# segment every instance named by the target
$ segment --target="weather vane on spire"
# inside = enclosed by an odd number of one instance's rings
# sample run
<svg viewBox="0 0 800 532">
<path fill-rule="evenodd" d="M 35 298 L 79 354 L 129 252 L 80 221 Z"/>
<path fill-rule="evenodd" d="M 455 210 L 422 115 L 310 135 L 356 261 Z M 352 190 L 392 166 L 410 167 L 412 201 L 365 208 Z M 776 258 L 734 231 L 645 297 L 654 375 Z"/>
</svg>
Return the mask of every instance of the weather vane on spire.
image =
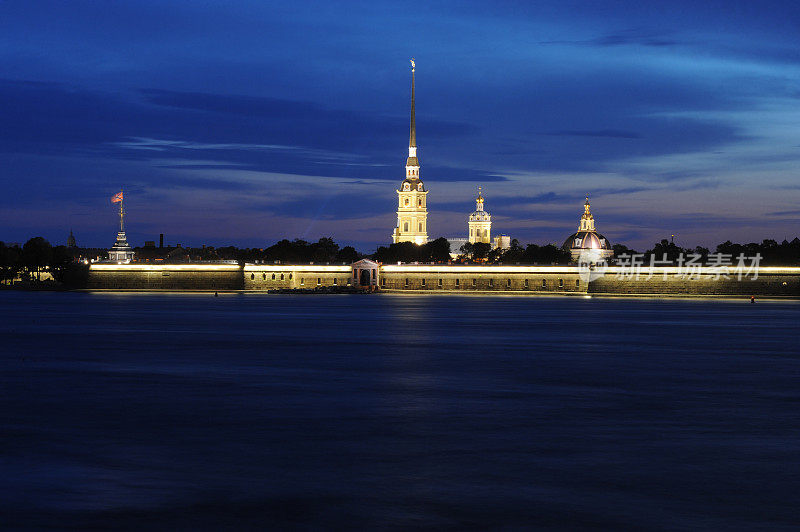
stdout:
<svg viewBox="0 0 800 532">
<path fill-rule="evenodd" d="M 415 62 L 414 58 L 411 58 L 410 60 L 412 68 L 412 72 L 416 71 L 415 70 Z"/>
</svg>

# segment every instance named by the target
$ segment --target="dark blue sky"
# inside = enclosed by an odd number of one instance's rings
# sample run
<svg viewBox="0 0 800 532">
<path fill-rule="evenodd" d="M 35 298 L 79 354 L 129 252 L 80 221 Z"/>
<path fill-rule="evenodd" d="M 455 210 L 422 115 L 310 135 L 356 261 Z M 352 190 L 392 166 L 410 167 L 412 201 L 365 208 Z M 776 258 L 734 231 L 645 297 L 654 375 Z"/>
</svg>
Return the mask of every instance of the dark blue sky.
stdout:
<svg viewBox="0 0 800 532">
<path fill-rule="evenodd" d="M 136 1 L 128 3 L 0 1 L 0 241 L 23 241 L 36 234 L 62 244 L 72 227 L 80 245 L 110 246 L 115 236 L 115 215 L 109 197 L 125 185 L 129 240 L 138 245 L 165 232 L 167 243 L 265 246 L 282 237 L 314 239 L 328 235 L 366 251 L 388 242 L 395 222 L 396 187 L 403 178 L 408 134 L 409 57 L 417 59 L 417 118 L 421 175 L 429 190 L 429 236 L 464 236 L 476 186 L 483 185 L 495 233 L 506 233 L 525 242 L 560 242 L 576 228 L 585 194 L 590 193 L 598 229 L 612 240 L 642 249 L 673 232 L 683 245 L 793 237 L 800 233 L 800 10 L 797 2 L 593 2 L 227 2 Z"/>
</svg>

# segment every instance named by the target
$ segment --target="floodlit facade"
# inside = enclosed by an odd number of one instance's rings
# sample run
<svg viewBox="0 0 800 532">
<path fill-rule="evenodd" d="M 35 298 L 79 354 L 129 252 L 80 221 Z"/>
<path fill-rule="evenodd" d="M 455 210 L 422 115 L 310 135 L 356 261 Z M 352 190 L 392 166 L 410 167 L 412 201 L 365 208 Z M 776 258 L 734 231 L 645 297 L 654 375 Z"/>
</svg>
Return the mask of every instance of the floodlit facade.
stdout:
<svg viewBox="0 0 800 532">
<path fill-rule="evenodd" d="M 482 243 L 491 244 L 491 214 L 484 210 L 484 198 L 482 195 L 481 187 L 478 187 L 478 195 L 476 199 L 476 210 L 470 214 L 468 223 L 469 235 L 468 239 L 470 243 Z"/>
<path fill-rule="evenodd" d="M 426 198 L 428 193 L 420 177 L 420 166 L 417 151 L 415 124 L 415 64 L 412 58 L 412 78 L 410 128 L 410 136 L 406 169 L 406 176 L 397 192 L 398 197 L 397 223 L 392 236 L 393 243 L 410 242 L 420 245 L 427 243 L 427 209 Z"/>
<path fill-rule="evenodd" d="M 576 262 L 585 263 L 596 263 L 605 261 L 613 255 L 613 251 L 610 242 L 602 235 L 596 232 L 594 219 L 591 213 L 589 199 L 587 195 L 584 207 L 584 212 L 580 219 L 578 232 L 571 235 L 567 238 L 562 247 L 564 249 L 570 251 L 572 260 Z"/>
<path fill-rule="evenodd" d="M 511 237 L 508 235 L 497 235 L 493 240 L 493 248 L 495 249 L 508 250 L 511 246 Z"/>
</svg>

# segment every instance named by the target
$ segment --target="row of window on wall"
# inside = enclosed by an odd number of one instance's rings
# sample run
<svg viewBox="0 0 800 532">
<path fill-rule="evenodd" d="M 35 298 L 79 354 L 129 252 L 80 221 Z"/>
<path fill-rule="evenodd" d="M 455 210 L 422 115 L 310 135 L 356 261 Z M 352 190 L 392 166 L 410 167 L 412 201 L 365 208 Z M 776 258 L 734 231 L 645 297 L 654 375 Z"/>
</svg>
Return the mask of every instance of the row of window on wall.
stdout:
<svg viewBox="0 0 800 532">
<path fill-rule="evenodd" d="M 272 281 L 273 280 L 292 280 L 293 278 L 293 273 L 285 274 L 277 274 L 273 273 L 271 276 Z M 335 277 L 332 281 L 332 285 L 337 285 L 339 280 Z M 317 278 L 317 286 L 322 285 L 322 278 Z M 262 280 L 267 280 L 267 274 L 262 272 Z M 305 283 L 304 278 L 300 278 L 300 284 L 302 287 Z M 255 274 L 251 272 L 251 280 L 255 280 Z M 346 280 L 342 281 L 346 283 L 350 281 Z"/>
<path fill-rule="evenodd" d="M 405 222 L 404 225 L 404 231 L 407 232 L 409 231 L 409 222 Z M 420 223 L 418 225 L 418 232 L 423 232 L 423 225 L 424 224 Z"/>
<path fill-rule="evenodd" d="M 317 286 L 321 286 L 323 283 L 323 279 L 321 278 L 317 278 L 316 281 Z M 332 279 L 332 284 L 334 285 L 338 285 L 338 281 L 337 277 Z M 300 286 L 304 286 L 305 282 L 305 278 L 300 278 Z M 349 280 L 343 280 L 343 283 L 348 284 L 349 284 Z"/>
<path fill-rule="evenodd" d="M 404 204 L 407 207 L 411 206 L 410 205 L 410 199 L 406 198 Z M 418 200 L 418 205 L 420 208 L 423 204 L 423 201 L 420 197 Z"/>
<path fill-rule="evenodd" d="M 262 280 L 267 280 L 267 275 L 266 273 L 262 273 Z M 271 276 L 272 281 L 273 280 L 277 280 L 276 274 L 274 272 Z M 281 273 L 280 276 L 280 280 L 285 280 L 285 274 Z M 288 280 L 292 280 L 293 276 L 293 274 L 289 273 L 288 276 Z M 251 280 L 255 280 L 255 274 L 251 272 Z"/>
<path fill-rule="evenodd" d="M 564 288 L 564 280 L 560 278 L 558 281 L 558 288 Z M 541 288 L 546 288 L 548 286 L 547 279 L 542 279 Z M 404 286 L 406 287 L 410 286 L 410 278 L 404 278 Z M 488 287 L 494 287 L 494 279 L 488 279 Z M 506 287 L 512 287 L 512 279 L 506 279 Z M 524 279 L 524 288 L 529 288 L 530 284 L 528 279 Z M 473 287 L 477 287 L 477 279 L 474 278 L 470 281 Z M 455 281 L 455 286 L 457 287 L 461 286 L 461 280 L 457 278 Z M 443 287 L 443 279 L 438 279 L 437 284 L 439 287 Z M 423 278 L 421 281 L 421 286 L 427 286 L 427 280 Z M 576 288 L 580 286 L 580 279 L 576 279 L 575 284 Z M 381 286 L 386 286 L 386 280 L 384 277 L 381 281 Z"/>
</svg>

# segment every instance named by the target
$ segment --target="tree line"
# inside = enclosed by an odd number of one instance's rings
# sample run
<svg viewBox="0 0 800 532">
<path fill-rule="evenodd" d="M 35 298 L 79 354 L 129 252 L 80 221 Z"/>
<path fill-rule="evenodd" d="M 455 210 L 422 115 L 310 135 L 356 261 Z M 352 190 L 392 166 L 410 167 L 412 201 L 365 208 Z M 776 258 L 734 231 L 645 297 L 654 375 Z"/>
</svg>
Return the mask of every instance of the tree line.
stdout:
<svg viewBox="0 0 800 532">
<path fill-rule="evenodd" d="M 515 238 L 508 249 L 493 249 L 486 243 L 463 244 L 454 260 L 451 256 L 450 241 L 441 237 L 420 245 L 407 242 L 381 246 L 371 255 L 360 253 L 352 246 L 340 247 L 331 237 L 324 237 L 315 242 L 309 242 L 301 239 L 281 240 L 266 248 L 239 248 L 234 246 L 193 248 L 160 248 L 144 247 L 134 248 L 138 260 L 163 260 L 167 262 L 234 260 L 241 264 L 248 262 L 285 263 L 351 263 L 366 257 L 382 263 L 411 262 L 465 263 L 476 262 L 490 264 L 567 264 L 571 258 L 569 252 L 554 244 L 522 246 Z M 23 245 L 0 243 L 0 281 L 5 282 L 18 278 L 30 281 L 40 281 L 43 272 L 49 272 L 57 282 L 64 282 L 66 276 L 80 270 L 79 260 L 92 257 L 105 257 L 106 249 L 53 246 L 42 237 L 33 237 Z M 714 252 L 729 255 L 734 261 L 741 253 L 746 257 L 761 256 L 761 265 L 800 266 L 800 238 L 779 242 L 767 238 L 760 243 L 739 244 L 727 241 L 716 246 Z M 613 245 L 614 258 L 624 255 L 642 255 L 646 261 L 651 257 L 659 261 L 677 262 L 680 256 L 699 255 L 701 263 L 706 263 L 712 252 L 706 247 L 683 247 L 663 238 L 642 254 L 622 244 Z"/>
<path fill-rule="evenodd" d="M 21 277 L 25 280 L 41 281 L 42 273 L 49 272 L 56 281 L 63 282 L 66 272 L 79 256 L 79 250 L 61 245 L 55 247 L 42 237 L 35 237 L 30 239 L 21 247 L 17 244 L 10 244 L 0 241 L 0 281 L 5 282 Z"/>
<path fill-rule="evenodd" d="M 800 238 L 795 238 L 790 241 L 785 239 L 780 243 L 771 239 L 766 239 L 759 243 L 736 244 L 729 240 L 717 245 L 713 253 L 729 256 L 735 261 L 739 255 L 750 258 L 760 255 L 760 265 L 773 266 L 800 266 Z M 645 259 L 666 260 L 672 263 L 676 263 L 682 255 L 685 258 L 691 255 L 698 255 L 700 263 L 706 263 L 712 253 L 710 249 L 700 246 L 692 247 L 682 247 L 667 239 L 663 239 L 645 252 L 640 253 L 623 245 L 619 244 L 613 246 L 615 258 L 624 255 L 643 255 Z"/>
</svg>

